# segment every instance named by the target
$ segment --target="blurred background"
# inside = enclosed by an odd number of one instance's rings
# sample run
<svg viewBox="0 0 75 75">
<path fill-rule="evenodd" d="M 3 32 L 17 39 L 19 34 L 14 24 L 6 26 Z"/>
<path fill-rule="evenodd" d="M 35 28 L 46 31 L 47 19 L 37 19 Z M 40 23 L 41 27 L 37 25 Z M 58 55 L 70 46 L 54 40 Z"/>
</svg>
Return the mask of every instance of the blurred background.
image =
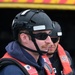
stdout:
<svg viewBox="0 0 75 75">
<path fill-rule="evenodd" d="M 39 0 L 41 1 L 37 0 L 32 1 L 34 0 L 26 0 L 28 1 L 20 0 L 14 0 L 10 1 L 10 0 L 9 1 L 7 0 L 3 1 L 5 0 L 0 0 L 0 57 L 4 56 L 3 55 L 6 51 L 5 52 L 5 47 L 9 42 L 13 40 L 12 35 L 11 27 L 12 21 L 16 14 L 23 10 L 31 8 L 29 9 L 42 9 L 49 15 L 52 20 L 59 22 L 59 25 L 60 23 L 62 29 L 63 35 L 61 38 L 60 43 L 64 48 L 64 49 L 68 51 L 72 57 L 73 61 L 75 61 L 74 54 L 75 56 L 75 7 L 74 3 L 75 5 L 75 1 L 71 0 L 56 0 L 58 1 L 54 0 Z"/>
</svg>

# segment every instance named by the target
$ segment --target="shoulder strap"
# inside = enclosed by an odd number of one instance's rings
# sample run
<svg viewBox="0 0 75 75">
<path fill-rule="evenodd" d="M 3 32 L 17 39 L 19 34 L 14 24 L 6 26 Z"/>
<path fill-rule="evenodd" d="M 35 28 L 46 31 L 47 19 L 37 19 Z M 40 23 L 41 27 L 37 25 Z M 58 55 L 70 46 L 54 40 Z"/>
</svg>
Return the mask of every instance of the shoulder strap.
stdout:
<svg viewBox="0 0 75 75">
<path fill-rule="evenodd" d="M 1 70 L 5 67 L 9 65 L 15 65 L 19 67 L 23 72 L 25 75 L 29 75 L 29 73 L 27 71 L 20 63 L 13 59 L 9 58 L 1 58 L 0 61 L 0 70 Z"/>
</svg>

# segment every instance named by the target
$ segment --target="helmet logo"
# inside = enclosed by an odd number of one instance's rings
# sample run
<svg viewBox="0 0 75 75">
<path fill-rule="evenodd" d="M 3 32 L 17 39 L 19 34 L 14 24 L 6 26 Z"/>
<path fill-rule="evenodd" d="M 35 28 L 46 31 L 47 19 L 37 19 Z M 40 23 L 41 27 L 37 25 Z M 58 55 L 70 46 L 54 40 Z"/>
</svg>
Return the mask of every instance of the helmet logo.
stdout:
<svg viewBox="0 0 75 75">
<path fill-rule="evenodd" d="M 45 25 L 41 25 L 37 26 L 34 26 L 33 29 L 34 31 L 39 30 L 45 30 L 46 29 Z"/>
</svg>

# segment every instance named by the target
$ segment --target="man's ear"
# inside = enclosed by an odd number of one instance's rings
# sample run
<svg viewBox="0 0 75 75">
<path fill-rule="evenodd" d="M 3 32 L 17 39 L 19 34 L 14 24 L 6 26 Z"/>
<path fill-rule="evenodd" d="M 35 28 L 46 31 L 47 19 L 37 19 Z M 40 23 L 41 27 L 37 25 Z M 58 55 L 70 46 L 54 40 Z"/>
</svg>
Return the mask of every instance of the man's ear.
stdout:
<svg viewBox="0 0 75 75">
<path fill-rule="evenodd" d="M 21 41 L 26 42 L 28 41 L 25 39 L 27 39 L 27 35 L 23 33 L 22 32 L 19 36 Z"/>
</svg>

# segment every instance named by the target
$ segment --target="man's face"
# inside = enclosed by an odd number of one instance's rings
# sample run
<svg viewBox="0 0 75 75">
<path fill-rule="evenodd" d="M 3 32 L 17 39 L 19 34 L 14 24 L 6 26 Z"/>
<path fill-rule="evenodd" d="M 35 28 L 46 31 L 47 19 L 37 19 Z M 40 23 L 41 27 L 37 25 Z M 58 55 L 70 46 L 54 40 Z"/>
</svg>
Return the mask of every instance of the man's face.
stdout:
<svg viewBox="0 0 75 75">
<path fill-rule="evenodd" d="M 50 45 L 54 44 L 53 43 L 49 35 L 47 35 L 51 33 L 51 31 L 49 30 L 47 31 L 43 31 L 35 32 L 33 33 L 35 37 L 36 42 L 40 50 L 43 51 L 48 52 Z M 37 51 L 37 50 L 33 42 L 31 41 L 33 40 L 29 40 L 28 46 L 29 48 Z"/>
<path fill-rule="evenodd" d="M 52 44 L 49 49 L 48 54 L 53 54 L 56 50 L 57 47 L 59 43 L 60 38 L 58 37 L 53 37 L 51 38 L 53 42 L 53 46 Z"/>
</svg>

